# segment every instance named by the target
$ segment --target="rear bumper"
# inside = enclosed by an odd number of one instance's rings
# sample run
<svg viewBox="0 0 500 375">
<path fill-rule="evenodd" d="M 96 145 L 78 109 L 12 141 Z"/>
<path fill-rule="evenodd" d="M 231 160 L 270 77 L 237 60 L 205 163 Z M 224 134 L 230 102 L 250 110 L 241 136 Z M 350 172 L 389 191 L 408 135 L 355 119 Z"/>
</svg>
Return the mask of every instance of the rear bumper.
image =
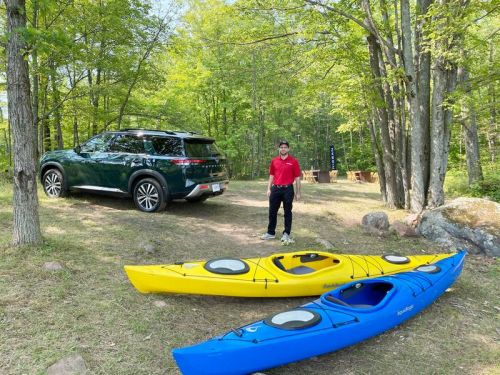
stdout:
<svg viewBox="0 0 500 375">
<path fill-rule="evenodd" d="M 219 195 L 223 193 L 226 189 L 229 182 L 229 180 L 225 180 L 221 181 L 211 182 L 209 183 L 197 184 L 194 188 L 185 198 L 189 199 L 190 198 L 195 198 L 200 197 L 206 195 Z"/>
</svg>

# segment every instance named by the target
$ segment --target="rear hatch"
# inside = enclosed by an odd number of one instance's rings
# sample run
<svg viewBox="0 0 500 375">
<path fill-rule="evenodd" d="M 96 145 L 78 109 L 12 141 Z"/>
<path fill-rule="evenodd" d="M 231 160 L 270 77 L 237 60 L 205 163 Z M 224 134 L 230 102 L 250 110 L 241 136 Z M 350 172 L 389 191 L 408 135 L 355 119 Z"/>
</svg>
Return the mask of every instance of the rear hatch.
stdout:
<svg viewBox="0 0 500 375">
<path fill-rule="evenodd" d="M 184 140 L 185 154 L 188 159 L 186 174 L 187 178 L 197 183 L 219 181 L 227 180 L 226 158 L 218 148 L 213 139 L 193 138 L 185 138 Z"/>
</svg>

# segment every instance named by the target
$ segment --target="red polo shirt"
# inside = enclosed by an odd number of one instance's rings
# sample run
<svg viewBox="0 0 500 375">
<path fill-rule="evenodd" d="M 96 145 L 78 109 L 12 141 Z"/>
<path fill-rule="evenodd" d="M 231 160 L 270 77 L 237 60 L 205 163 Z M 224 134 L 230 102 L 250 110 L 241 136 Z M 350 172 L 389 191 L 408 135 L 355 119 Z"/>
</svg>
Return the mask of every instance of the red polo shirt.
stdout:
<svg viewBox="0 0 500 375">
<path fill-rule="evenodd" d="M 273 184 L 280 185 L 290 185 L 294 183 L 295 178 L 301 176 L 301 172 L 300 167 L 298 162 L 295 158 L 289 155 L 284 159 L 279 156 L 271 160 L 269 174 L 274 176 Z"/>
</svg>

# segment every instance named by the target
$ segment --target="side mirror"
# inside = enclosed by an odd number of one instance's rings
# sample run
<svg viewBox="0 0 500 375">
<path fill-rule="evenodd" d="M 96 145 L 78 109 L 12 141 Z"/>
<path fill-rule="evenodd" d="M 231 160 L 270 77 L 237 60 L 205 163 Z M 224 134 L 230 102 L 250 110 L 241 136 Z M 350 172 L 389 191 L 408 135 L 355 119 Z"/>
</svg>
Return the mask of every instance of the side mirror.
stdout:
<svg viewBox="0 0 500 375">
<path fill-rule="evenodd" d="M 78 154 L 82 153 L 81 152 L 81 147 L 82 146 L 79 145 L 75 146 L 73 150 Z"/>
</svg>

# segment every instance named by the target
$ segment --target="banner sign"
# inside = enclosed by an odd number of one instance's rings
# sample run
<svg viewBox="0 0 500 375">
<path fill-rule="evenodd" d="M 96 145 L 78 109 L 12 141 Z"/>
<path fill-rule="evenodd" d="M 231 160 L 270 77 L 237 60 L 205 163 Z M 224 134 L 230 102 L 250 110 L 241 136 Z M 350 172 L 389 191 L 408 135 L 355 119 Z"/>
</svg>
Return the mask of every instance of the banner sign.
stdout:
<svg viewBox="0 0 500 375">
<path fill-rule="evenodd" d="M 331 170 L 336 170 L 336 165 L 335 150 L 334 145 L 331 145 L 330 148 L 330 158 Z"/>
</svg>

